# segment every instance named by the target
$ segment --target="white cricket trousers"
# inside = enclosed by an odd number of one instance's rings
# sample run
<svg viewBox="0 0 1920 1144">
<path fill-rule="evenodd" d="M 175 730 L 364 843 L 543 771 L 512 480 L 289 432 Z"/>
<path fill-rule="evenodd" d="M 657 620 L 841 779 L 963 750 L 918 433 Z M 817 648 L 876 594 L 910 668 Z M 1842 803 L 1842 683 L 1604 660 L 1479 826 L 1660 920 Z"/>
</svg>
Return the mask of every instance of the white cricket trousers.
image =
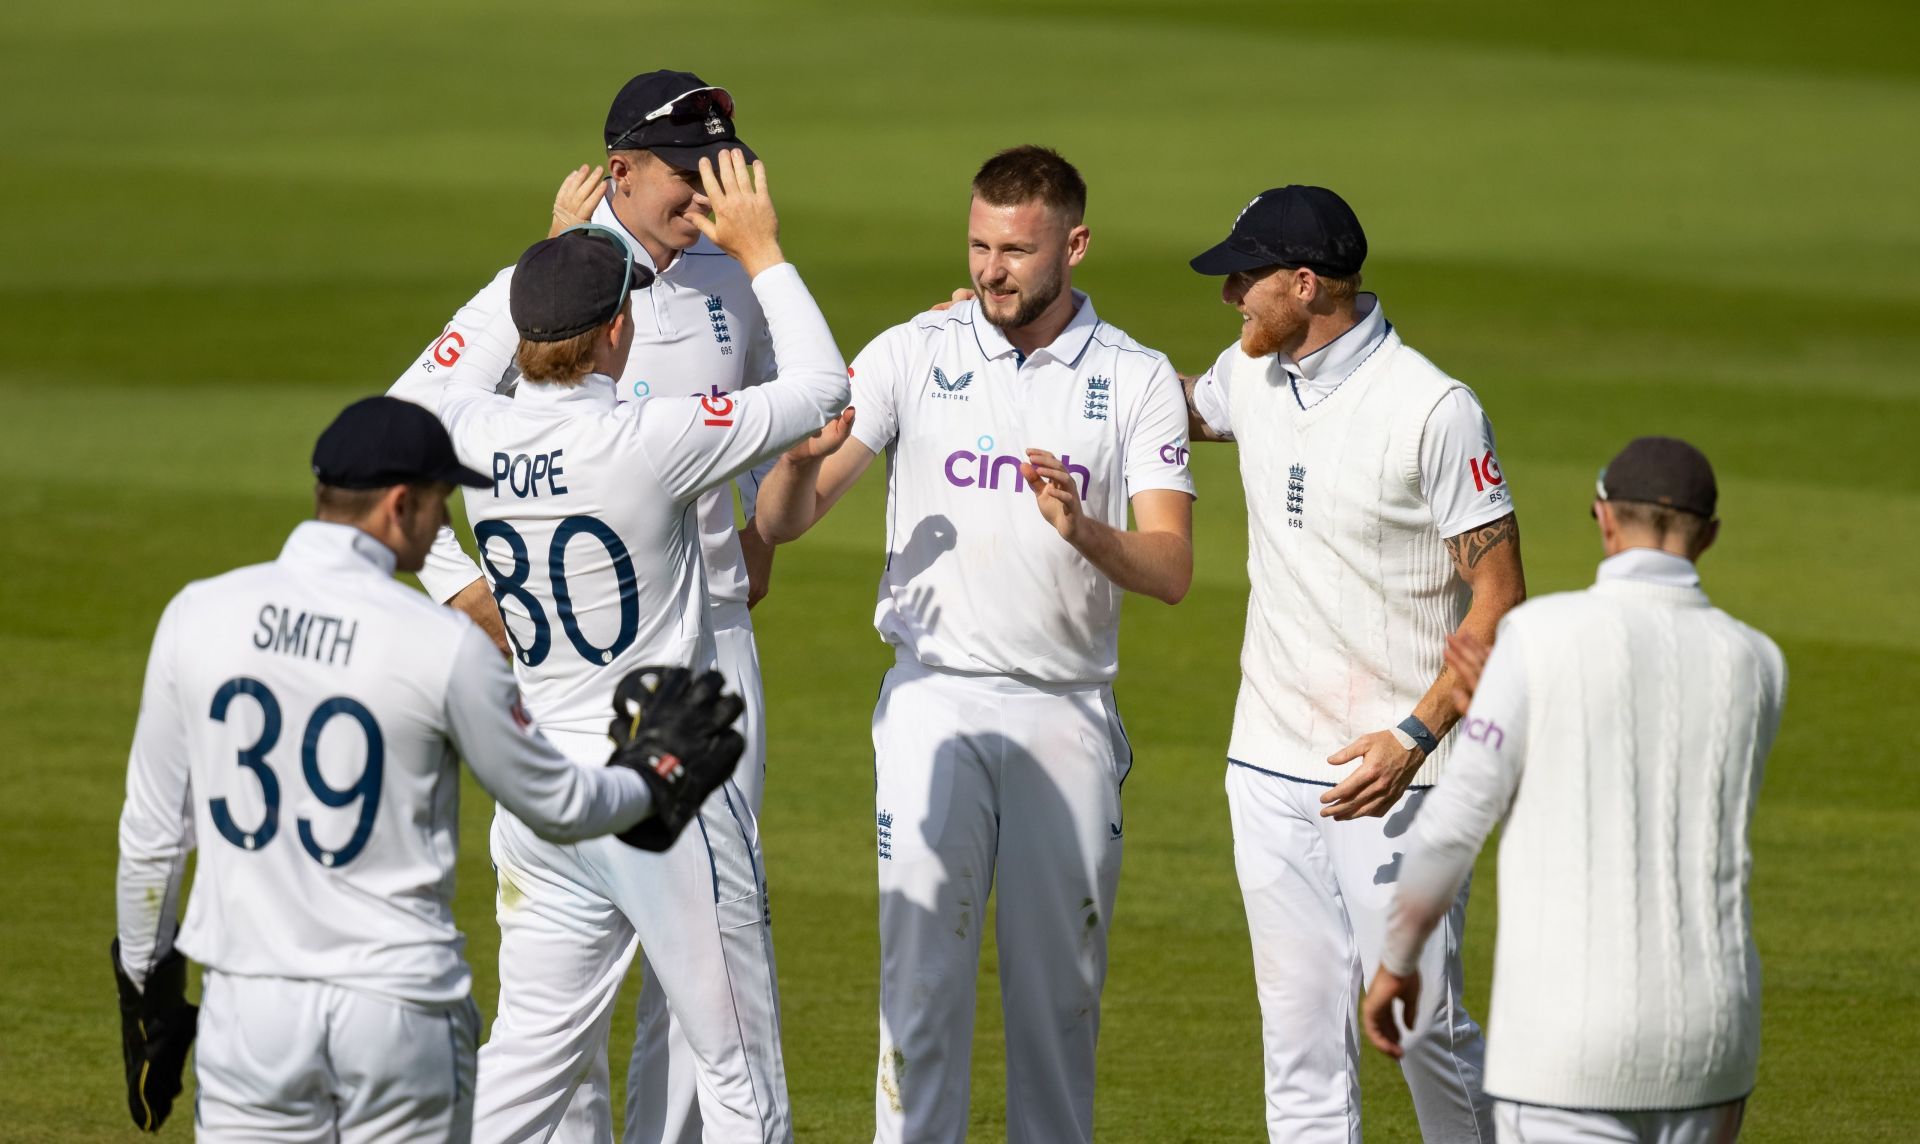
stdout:
<svg viewBox="0 0 1920 1144">
<path fill-rule="evenodd" d="M 1250 933 L 1263 1029 L 1267 1123 L 1273 1144 L 1360 1144 L 1358 995 L 1377 968 L 1405 837 L 1426 791 L 1410 790 L 1386 816 L 1339 822 L 1320 816 L 1319 798 L 1329 787 L 1234 762 L 1227 767 L 1226 785 L 1235 849 L 1235 862 Z M 1462 1001 L 1461 939 L 1467 890 L 1460 897 L 1421 953 L 1422 1012 L 1410 1035 L 1400 1067 L 1410 1088 L 1423 1139 L 1431 1144 L 1490 1144 L 1494 1137 L 1491 1103 L 1482 1091 L 1484 1040 Z"/>
<path fill-rule="evenodd" d="M 697 1083 L 698 1065 L 685 1034 L 676 1021 L 644 945 L 640 953 L 642 985 L 636 1005 L 636 1028 L 628 1069 L 624 1117 L 624 1144 L 700 1144 L 702 1136 Z M 758 847 L 757 822 L 763 798 L 766 762 L 765 701 L 755 636 L 745 604 L 718 601 L 710 606 L 717 651 L 717 667 L 727 681 L 727 689 L 743 698 L 746 707 L 737 726 L 747 744 L 732 781 L 739 793 L 744 819 Z M 609 1138 L 611 1094 L 606 1046 L 602 1044 L 588 1080 L 579 1086 L 553 1139 L 558 1144 L 600 1144 Z"/>
<path fill-rule="evenodd" d="M 792 1134 L 779 1032 L 779 1012 L 771 936 L 753 826 L 739 792 L 728 783 L 710 796 L 697 819 L 666 854 L 650 854 L 607 837 L 567 846 L 544 842 L 506 811 L 495 812 L 491 848 L 499 881 L 500 1003 L 490 1038 L 480 1051 L 474 1138 L 484 1142 L 552 1139 L 580 1085 L 605 1075 L 607 1035 L 618 990 L 638 945 L 647 949 L 652 970 L 691 1049 L 704 1139 L 719 1144 L 785 1142 Z M 544 730 L 562 751 L 582 762 L 606 751 L 604 738 Z M 601 1119 L 590 1135 L 603 1142 L 613 1135 L 605 1098 L 593 1105 Z"/>
<path fill-rule="evenodd" d="M 966 1139 L 976 980 L 987 898 L 1000 868 L 995 915 L 1006 1040 L 1008 1144 L 1065 1144 L 1092 1139 L 1096 1048 L 1107 947 L 1122 859 L 1121 788 L 1132 758 L 1108 685 L 1044 686 L 1005 677 L 949 674 L 903 659 L 886 675 L 874 717 L 881 974 L 880 1034 L 875 1139 L 883 1144 L 959 1144 Z"/>
<path fill-rule="evenodd" d="M 354 991 L 329 982 L 226 974 L 209 968 L 205 971 L 195 1057 L 195 1136 L 200 1141 L 377 1142 L 466 1142 L 471 1134 L 479 1014 L 470 998 L 448 1007 L 425 1006 Z"/>
<path fill-rule="evenodd" d="M 1495 1100 L 1498 1144 L 1734 1144 L 1739 1134 L 1746 1104 L 1744 1099 L 1706 1108 L 1672 1111 L 1637 1111 L 1619 1112 L 1576 1110 Z"/>
</svg>

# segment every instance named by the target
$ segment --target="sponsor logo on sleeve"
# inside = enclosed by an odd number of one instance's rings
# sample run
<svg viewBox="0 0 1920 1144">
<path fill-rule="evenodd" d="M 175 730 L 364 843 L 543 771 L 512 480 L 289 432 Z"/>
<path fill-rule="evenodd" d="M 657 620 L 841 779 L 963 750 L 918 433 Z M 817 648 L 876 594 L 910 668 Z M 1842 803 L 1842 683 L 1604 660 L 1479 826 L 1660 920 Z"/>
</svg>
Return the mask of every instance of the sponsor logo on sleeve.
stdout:
<svg viewBox="0 0 1920 1144">
<path fill-rule="evenodd" d="M 1190 457 L 1190 451 L 1184 441 L 1176 441 L 1161 447 L 1159 455 L 1162 462 L 1169 465 L 1183 467 L 1189 463 Z"/>
<path fill-rule="evenodd" d="M 1471 740 L 1485 744 L 1489 748 L 1495 751 L 1501 750 L 1504 743 L 1504 731 L 1493 719 L 1482 717 L 1471 717 L 1462 721 L 1461 726 L 1462 733 Z"/>
<path fill-rule="evenodd" d="M 516 688 L 509 706 L 509 715 L 518 730 L 524 733 L 529 732 L 533 725 L 533 719 L 526 709 L 521 695 Z"/>
<path fill-rule="evenodd" d="M 466 344 L 464 337 L 456 330 L 448 329 L 431 347 L 430 354 L 431 362 L 442 367 L 451 367 L 456 364 L 463 352 Z"/>
<path fill-rule="evenodd" d="M 734 415 L 735 403 L 731 396 L 715 387 L 709 394 L 700 396 L 698 400 L 703 414 L 703 424 L 710 427 L 731 427 L 734 423 Z"/>
</svg>

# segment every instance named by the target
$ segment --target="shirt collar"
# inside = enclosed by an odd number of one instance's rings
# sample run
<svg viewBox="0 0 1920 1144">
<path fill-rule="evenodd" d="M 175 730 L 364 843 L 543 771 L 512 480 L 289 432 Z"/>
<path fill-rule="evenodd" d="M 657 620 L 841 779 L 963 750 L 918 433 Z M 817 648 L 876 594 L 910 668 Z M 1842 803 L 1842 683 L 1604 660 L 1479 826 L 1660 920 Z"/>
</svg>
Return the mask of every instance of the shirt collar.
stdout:
<svg viewBox="0 0 1920 1144">
<path fill-rule="evenodd" d="M 1598 567 L 1596 581 L 1601 583 L 1615 578 L 1648 582 L 1670 587 L 1699 588 L 1701 583 L 1695 564 L 1685 558 L 1659 549 L 1631 548 L 1604 559 Z"/>
<path fill-rule="evenodd" d="M 1066 327 L 1051 343 L 1035 351 L 1033 358 L 1042 357 L 1071 366 L 1080 359 L 1100 321 L 1087 295 L 1077 290 L 1070 293 L 1077 306 Z M 984 356 L 991 360 L 1017 351 L 1000 329 L 987 321 L 977 301 L 972 303 L 974 310 L 973 326 L 979 346 Z"/>
<path fill-rule="evenodd" d="M 1391 329 L 1376 294 L 1361 292 L 1356 301 L 1356 324 L 1326 345 L 1295 362 L 1282 357 L 1281 364 L 1290 379 L 1303 407 L 1311 406 L 1330 394 L 1376 350 Z"/>
<path fill-rule="evenodd" d="M 590 222 L 607 227 L 619 235 L 634 255 L 636 262 L 655 271 L 656 277 L 676 277 L 688 263 L 687 254 L 711 254 L 724 256 L 724 252 L 703 235 L 693 246 L 686 249 L 673 259 L 665 270 L 659 270 L 645 246 L 618 217 L 608 200 L 603 199 L 593 211 Z"/>
<path fill-rule="evenodd" d="M 383 543 L 357 527 L 338 523 L 310 520 L 297 525 L 283 547 L 279 560 L 307 567 L 341 568 L 370 567 L 387 577 L 393 574 L 397 564 L 397 555 Z"/>
<path fill-rule="evenodd" d="M 616 381 L 609 376 L 594 372 L 575 385 L 530 381 L 523 377 L 517 385 L 514 401 L 526 402 L 538 407 L 577 405 L 587 409 L 611 410 L 616 405 Z"/>
</svg>

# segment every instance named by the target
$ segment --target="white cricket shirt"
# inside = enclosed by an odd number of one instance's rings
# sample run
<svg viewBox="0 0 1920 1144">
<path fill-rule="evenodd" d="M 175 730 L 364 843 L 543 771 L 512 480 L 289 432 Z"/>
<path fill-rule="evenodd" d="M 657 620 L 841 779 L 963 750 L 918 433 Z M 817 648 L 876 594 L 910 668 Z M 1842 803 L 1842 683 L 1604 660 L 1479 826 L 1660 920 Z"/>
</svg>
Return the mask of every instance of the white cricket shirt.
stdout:
<svg viewBox="0 0 1920 1144">
<path fill-rule="evenodd" d="M 656 270 L 654 283 L 633 295 L 635 343 L 615 393 L 621 403 L 656 397 L 720 396 L 772 378 L 777 367 L 764 313 L 740 264 L 704 238 L 677 256 L 664 271 L 658 270 L 645 248 L 603 200 L 591 220 L 619 233 L 640 264 Z M 456 313 L 452 322 L 390 390 L 391 394 L 435 409 L 444 373 L 450 370 L 470 371 L 500 392 L 510 392 L 520 373 L 514 359 L 519 339 L 508 306 L 513 267 L 508 266 Z M 749 588 L 737 533 L 732 492 L 725 486 L 708 491 L 699 501 L 700 536 L 709 597 L 715 603 L 745 604 Z M 420 577 L 430 594 L 442 602 L 481 575 L 450 530 L 443 533 Z M 736 480 L 749 515 L 767 464 L 742 472 Z"/>
<path fill-rule="evenodd" d="M 605 728 L 615 683 L 632 668 L 655 663 L 710 668 L 715 654 L 701 554 L 697 498 L 817 430 L 848 402 L 847 370 L 823 318 L 794 268 L 784 263 L 761 273 L 752 283 L 786 368 L 778 378 L 736 393 L 617 403 L 615 380 L 595 374 L 574 387 L 521 381 L 513 398 L 498 395 L 479 374 L 455 373 L 437 408 L 464 463 L 495 478 L 491 488 L 467 489 L 466 504 L 489 583 L 505 621 L 528 706 L 545 727 L 595 733 Z"/>
<path fill-rule="evenodd" d="M 1025 359 L 969 300 L 883 332 L 854 359 L 855 438 L 888 460 L 888 562 L 880 583 L 875 623 L 883 639 L 928 666 L 1059 683 L 1100 682 L 1117 674 L 1121 590 L 1047 524 L 1018 468 L 1030 446 L 1057 454 L 1078 482 L 1085 513 L 1116 528 L 1127 528 L 1129 497 L 1162 488 L 1192 495 L 1184 402 L 1177 375 L 1166 358 L 1099 319 L 1087 297 L 1075 291 L 1075 315 L 1054 342 Z"/>
<path fill-rule="evenodd" d="M 1747 891 L 1751 860 L 1748 826 L 1765 762 L 1777 733 L 1785 695 L 1785 661 L 1773 641 L 1710 604 L 1689 561 L 1654 549 L 1631 549 L 1604 560 L 1590 589 L 1535 598 L 1505 616 L 1471 708 L 1451 739 L 1460 740 L 1445 778 L 1426 799 L 1407 839 L 1381 965 L 1403 975 L 1418 960 L 1417 917 L 1442 914 L 1470 873 L 1476 854 L 1497 821 L 1506 818 L 1499 850 L 1498 923 L 1484 1089 L 1500 1099 L 1570 1108 L 1614 1110 L 1695 1108 L 1739 1099 L 1753 1089 L 1759 1048 L 1760 980 Z"/>
<path fill-rule="evenodd" d="M 575 766 L 531 727 L 510 672 L 488 638 L 462 614 L 434 603 L 393 579 L 394 553 L 368 535 L 345 525 L 309 522 L 295 528 L 277 560 L 188 585 L 167 605 L 152 646 L 128 771 L 116 892 L 122 960 L 137 982 L 170 947 L 185 854 L 199 844 L 197 870 L 178 947 L 202 965 L 232 974 L 323 980 L 419 1004 L 449 1004 L 468 997 L 470 980 L 450 906 L 457 848 L 460 756 L 488 792 L 545 837 L 566 842 L 623 829 L 641 818 L 649 803 L 644 781 L 628 769 Z"/>
<path fill-rule="evenodd" d="M 1400 341 L 1373 295 L 1362 295 L 1357 326 L 1298 364 L 1273 355 L 1250 359 L 1235 343 L 1195 385 L 1195 406 L 1211 429 L 1237 439 L 1248 513 L 1250 599 L 1229 758 L 1236 763 L 1296 780 L 1332 786 L 1353 772 L 1324 760 L 1360 735 L 1394 726 L 1410 712 L 1440 672 L 1445 639 L 1463 619 L 1471 599 L 1442 542 L 1513 511 L 1490 425 L 1473 393 Z M 1447 739 L 1414 777 L 1416 786 L 1432 784 L 1446 764 Z"/>
</svg>

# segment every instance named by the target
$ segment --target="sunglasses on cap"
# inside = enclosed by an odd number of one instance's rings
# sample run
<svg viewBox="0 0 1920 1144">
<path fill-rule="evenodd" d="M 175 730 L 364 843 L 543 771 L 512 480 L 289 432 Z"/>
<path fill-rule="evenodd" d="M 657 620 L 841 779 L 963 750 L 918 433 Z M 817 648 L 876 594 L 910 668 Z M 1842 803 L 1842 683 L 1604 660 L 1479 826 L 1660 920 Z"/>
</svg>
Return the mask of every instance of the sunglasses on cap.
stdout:
<svg viewBox="0 0 1920 1144">
<path fill-rule="evenodd" d="M 581 233 L 590 238 L 612 244 L 621 254 L 625 262 L 621 292 L 618 304 L 615 308 L 616 314 L 624 309 L 633 288 L 645 289 L 651 285 L 655 277 L 654 272 L 645 266 L 637 266 L 632 247 L 612 228 L 596 223 L 582 223 L 569 228 L 563 234 Z"/>
<path fill-rule="evenodd" d="M 686 92 L 649 112 L 620 135 L 607 150 L 617 150 L 634 134 L 647 125 L 664 118 L 673 123 L 689 123 L 703 121 L 715 112 L 730 120 L 733 115 L 735 106 L 733 98 L 726 89 L 716 86 L 707 86 Z"/>
</svg>

